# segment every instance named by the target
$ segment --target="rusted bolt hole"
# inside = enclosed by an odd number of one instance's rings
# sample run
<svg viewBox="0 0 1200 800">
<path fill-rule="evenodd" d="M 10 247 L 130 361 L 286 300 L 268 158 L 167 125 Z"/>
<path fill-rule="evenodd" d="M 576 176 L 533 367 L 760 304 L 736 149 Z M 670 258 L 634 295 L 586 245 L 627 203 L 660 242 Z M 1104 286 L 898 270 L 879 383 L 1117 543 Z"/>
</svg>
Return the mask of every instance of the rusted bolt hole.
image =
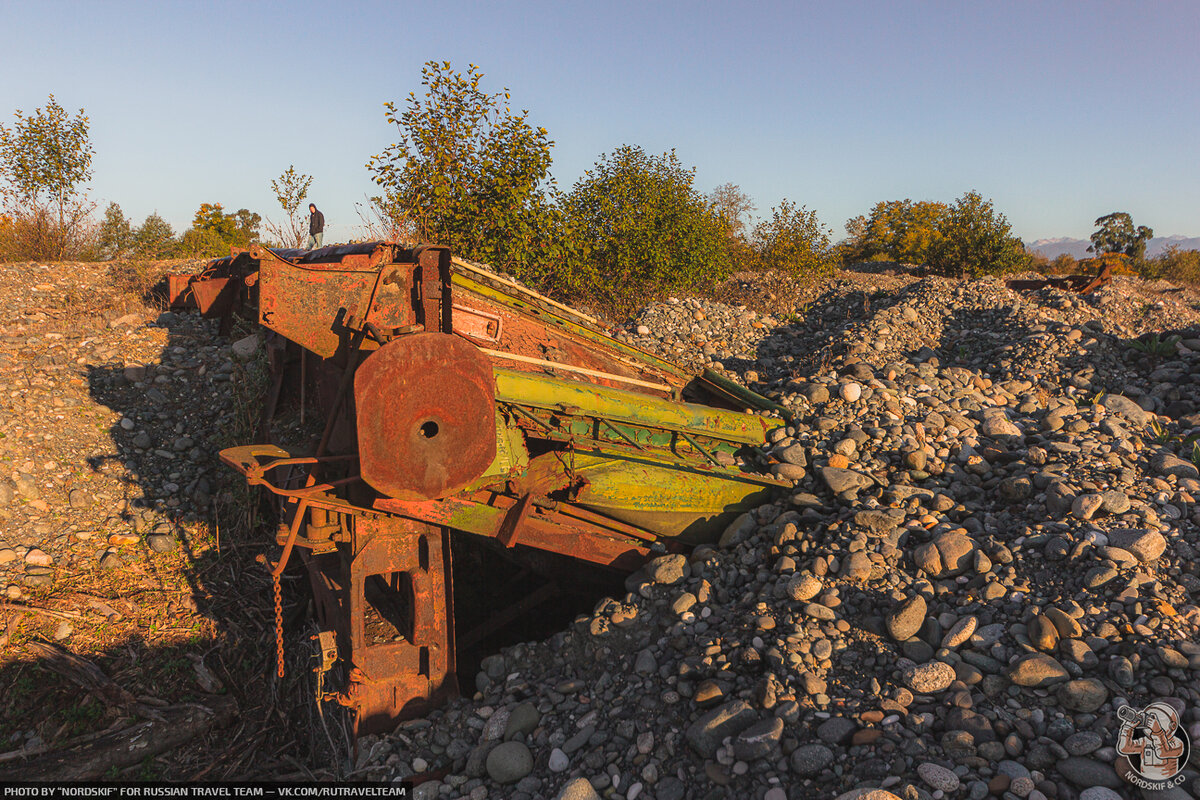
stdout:
<svg viewBox="0 0 1200 800">
<path fill-rule="evenodd" d="M 422 424 L 419 429 L 420 435 L 424 438 L 431 439 L 438 435 L 439 431 L 439 425 L 434 421 L 430 420 Z"/>
</svg>

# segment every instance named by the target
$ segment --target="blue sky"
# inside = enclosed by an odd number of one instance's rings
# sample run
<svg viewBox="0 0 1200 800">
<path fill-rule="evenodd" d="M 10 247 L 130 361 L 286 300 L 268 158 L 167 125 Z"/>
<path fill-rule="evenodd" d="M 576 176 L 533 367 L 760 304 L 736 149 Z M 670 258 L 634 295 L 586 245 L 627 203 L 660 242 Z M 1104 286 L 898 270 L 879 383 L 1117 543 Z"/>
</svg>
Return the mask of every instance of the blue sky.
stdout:
<svg viewBox="0 0 1200 800">
<path fill-rule="evenodd" d="M 555 139 L 553 176 L 567 190 L 602 153 L 628 142 L 658 153 L 673 147 L 703 191 L 732 180 L 753 197 L 761 214 L 785 197 L 814 209 L 840 239 L 845 221 L 884 199 L 953 199 L 972 188 L 993 199 L 1021 237 L 1087 236 L 1099 215 L 1122 209 L 1160 235 L 1200 235 L 1200 3 L 1158 0 L 1152 3 L 772 2 L 752 3 L 588 2 L 424 3 L 18 2 L 0 1 L 7 41 L 0 51 L 0 115 L 40 107 L 52 92 L 67 109 L 86 109 L 96 152 L 90 195 L 103 204 L 115 199 L 136 222 L 156 210 L 181 231 L 202 201 L 278 215 L 269 181 L 291 165 L 316 177 L 310 196 L 325 211 L 333 239 L 353 235 L 359 222 L 353 205 L 374 189 L 364 163 L 398 137 L 384 120 L 382 104 L 419 88 L 421 63 L 433 59 L 481 66 L 487 90 L 511 89 L 512 102 Z"/>
</svg>

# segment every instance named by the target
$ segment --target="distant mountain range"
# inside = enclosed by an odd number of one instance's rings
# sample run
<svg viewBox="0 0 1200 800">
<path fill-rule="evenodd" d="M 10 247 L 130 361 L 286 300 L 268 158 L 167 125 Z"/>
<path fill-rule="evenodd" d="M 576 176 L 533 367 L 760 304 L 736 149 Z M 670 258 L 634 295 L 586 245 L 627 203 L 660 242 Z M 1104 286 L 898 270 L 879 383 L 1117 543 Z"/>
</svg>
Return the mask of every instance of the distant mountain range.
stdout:
<svg viewBox="0 0 1200 800">
<path fill-rule="evenodd" d="M 1039 253 L 1051 259 L 1065 253 L 1079 259 L 1093 256 L 1086 249 L 1091 245 L 1089 240 L 1069 238 L 1039 239 L 1025 245 L 1028 251 Z M 1155 237 L 1149 240 L 1146 255 L 1152 257 L 1158 255 L 1168 246 L 1174 245 L 1184 250 L 1200 250 L 1200 237 L 1175 236 Z"/>
</svg>

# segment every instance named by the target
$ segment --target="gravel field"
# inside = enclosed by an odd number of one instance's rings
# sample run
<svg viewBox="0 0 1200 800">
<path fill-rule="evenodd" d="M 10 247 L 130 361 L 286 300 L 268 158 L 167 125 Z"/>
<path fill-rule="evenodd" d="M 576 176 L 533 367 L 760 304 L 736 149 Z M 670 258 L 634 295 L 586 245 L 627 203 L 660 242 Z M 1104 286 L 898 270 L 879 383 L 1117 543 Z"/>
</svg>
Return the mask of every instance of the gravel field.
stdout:
<svg viewBox="0 0 1200 800">
<path fill-rule="evenodd" d="M 250 562 L 259 545 L 227 540 L 221 522 L 247 514 L 215 452 L 249 427 L 259 353 L 254 338 L 232 344 L 196 314 L 162 312 L 104 265 L 0 265 L 0 631 L 0 750 L 34 752 L 116 722 L 124 712 L 49 681 L 24 648 L 39 638 L 89 657 L 140 700 L 199 703 L 212 692 L 236 695 L 242 726 L 124 776 L 200 779 L 247 776 L 422 777 L 415 797 L 676 800 L 683 798 L 1008 798 L 1102 799 L 1200 797 L 1196 750 L 1177 787 L 1155 794 L 1126 781 L 1131 762 L 1116 751 L 1119 709 L 1161 700 L 1176 710 L 1181 728 L 1200 747 L 1200 475 L 1192 459 L 1200 424 L 1200 299 L 1194 291 L 1125 277 L 1087 298 L 1050 290 L 1018 295 L 996 280 L 959 281 L 895 273 L 842 272 L 819 287 L 799 287 L 776 276 L 740 275 L 734 287 L 744 306 L 684 297 L 653 304 L 620 330 L 621 338 L 696 368 L 711 366 L 788 408 L 764 456 L 792 491 L 736 520 L 715 545 L 657 559 L 625 581 L 626 595 L 610 597 L 548 640 L 518 644 L 484 659 L 471 695 L 383 737 L 366 737 L 348 774 L 297 753 L 298 724 L 282 716 L 283 694 L 268 680 L 273 654 L 266 579 Z"/>
<path fill-rule="evenodd" d="M 1170 791 L 1145 792 L 1125 780 L 1131 763 L 1116 751 L 1118 708 L 1160 700 L 1173 707 L 1193 742 L 1200 742 L 1200 507 L 1192 436 L 1200 433 L 1200 320 L 1196 292 L 1128 278 L 1086 298 L 1051 290 L 1021 295 L 999 282 L 844 273 L 806 298 L 783 297 L 770 279 L 744 281 L 743 292 L 774 313 L 680 297 L 647 307 L 621 334 L 630 342 L 697 367 L 714 367 L 788 407 L 769 452 L 776 474 L 793 481 L 792 493 L 734 521 L 717 545 L 658 559 L 626 581 L 627 595 L 609 598 L 548 641 L 518 644 L 484 660 L 474 694 L 363 745 L 359 764 L 382 765 L 393 778 L 422 775 L 416 797 L 678 800 L 682 798 L 1040 798 L 1194 797 L 1200 792 L 1196 755 Z"/>
</svg>

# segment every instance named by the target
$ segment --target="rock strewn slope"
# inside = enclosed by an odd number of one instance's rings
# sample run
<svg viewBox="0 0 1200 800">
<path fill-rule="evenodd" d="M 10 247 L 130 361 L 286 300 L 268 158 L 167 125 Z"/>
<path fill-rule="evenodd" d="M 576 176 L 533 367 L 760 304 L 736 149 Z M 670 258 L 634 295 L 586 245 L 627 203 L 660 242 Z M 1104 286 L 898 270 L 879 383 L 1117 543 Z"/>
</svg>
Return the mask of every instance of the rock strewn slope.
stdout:
<svg viewBox="0 0 1200 800">
<path fill-rule="evenodd" d="M 30 588 L 52 586 L 56 573 L 65 578 L 80 570 L 120 568 L 123 559 L 139 560 L 138 543 L 167 551 L 174 547 L 175 521 L 194 521 L 209 509 L 215 475 L 217 442 L 236 411 L 231 376 L 235 368 L 228 343 L 215 337 L 215 324 L 192 313 L 178 314 L 148 310 L 141 302 L 112 291 L 106 265 L 3 264 L 0 269 L 3 323 L 0 329 L 0 370 L 6 385 L 0 396 L 0 583 L 13 600 Z"/>
<path fill-rule="evenodd" d="M 419 788 L 422 797 L 811 798 L 878 786 L 899 797 L 1109 798 L 1142 796 L 1120 776 L 1130 767 L 1114 750 L 1118 707 L 1165 698 L 1200 742 L 1200 480 L 1187 438 L 1200 424 L 1200 335 L 1192 339 L 1195 297 L 1128 280 L 1087 299 L 1051 291 L 1019 296 L 996 282 L 925 279 L 891 295 L 833 288 L 790 323 L 701 300 L 654 305 L 630 326 L 630 339 L 676 358 L 690 349 L 794 409 L 794 420 L 772 437 L 775 471 L 795 480 L 792 492 L 733 523 L 719 545 L 661 559 L 627 580 L 628 595 L 600 602 L 593 614 L 545 642 L 519 645 L 486 660 L 476 682 L 479 693 L 365 745 L 363 761 L 390 764 L 396 777 L 436 769 L 448 774 Z M 1134 335 L 1176 328 L 1185 336 L 1176 346 L 1132 349 Z M 1198 772 L 1189 766 L 1181 792 L 1196 793 Z"/>
</svg>

